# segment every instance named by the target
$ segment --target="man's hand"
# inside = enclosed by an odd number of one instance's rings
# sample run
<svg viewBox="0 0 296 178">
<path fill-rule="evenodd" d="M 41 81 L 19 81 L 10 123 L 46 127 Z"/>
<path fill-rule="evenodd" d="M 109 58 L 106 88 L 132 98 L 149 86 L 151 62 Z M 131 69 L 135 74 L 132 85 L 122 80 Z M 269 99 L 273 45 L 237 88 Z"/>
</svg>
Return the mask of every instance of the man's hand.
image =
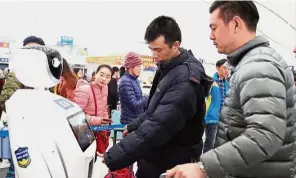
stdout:
<svg viewBox="0 0 296 178">
<path fill-rule="evenodd" d="M 98 152 L 96 152 L 98 157 L 102 158 L 102 163 L 105 163 L 104 156 L 105 155 Z"/>
<path fill-rule="evenodd" d="M 104 158 L 104 154 L 102 154 L 97 151 L 98 152 L 96 152 L 98 157 L 103 158 Z"/>
<path fill-rule="evenodd" d="M 126 137 L 126 136 L 128 133 L 127 127 L 123 128 L 126 130 L 124 130 L 122 136 L 123 134 L 123 138 Z"/>
<path fill-rule="evenodd" d="M 187 163 L 189 164 L 185 164 L 176 166 L 172 169 L 167 171 L 167 174 L 166 178 L 206 178 L 206 176 L 205 172 L 203 172 L 197 163 Z"/>
</svg>

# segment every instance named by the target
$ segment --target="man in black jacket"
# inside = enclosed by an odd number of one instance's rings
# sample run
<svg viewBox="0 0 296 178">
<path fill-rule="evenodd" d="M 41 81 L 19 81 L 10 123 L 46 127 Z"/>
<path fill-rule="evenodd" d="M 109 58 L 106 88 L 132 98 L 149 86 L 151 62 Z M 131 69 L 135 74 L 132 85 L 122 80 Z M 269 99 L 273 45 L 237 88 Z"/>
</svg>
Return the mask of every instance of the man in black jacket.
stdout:
<svg viewBox="0 0 296 178">
<path fill-rule="evenodd" d="M 116 110 L 117 108 L 117 102 L 119 101 L 118 90 L 117 80 L 119 76 L 119 68 L 117 67 L 113 67 L 112 70 L 112 78 L 109 83 L 108 86 L 108 104 L 110 111 L 110 115 L 111 117 L 111 112 L 112 110 Z"/>
<path fill-rule="evenodd" d="M 150 93 L 149 104 L 146 112 L 141 115 L 133 122 L 127 126 L 128 135 L 118 144 L 112 147 L 104 156 L 105 163 L 111 171 L 123 168 L 138 161 L 138 166 L 137 177 L 142 178 L 157 178 L 168 169 L 182 163 L 187 163 L 198 160 L 201 153 L 202 141 L 202 137 L 204 130 L 205 100 L 205 95 L 208 91 L 212 81 L 208 80 L 204 71 L 202 64 L 190 53 L 186 49 L 180 48 L 181 38 L 181 32 L 179 26 L 173 18 L 164 16 L 160 16 L 152 21 L 146 30 L 145 39 L 153 53 L 153 57 L 158 64 L 159 69 L 156 73 Z"/>
</svg>

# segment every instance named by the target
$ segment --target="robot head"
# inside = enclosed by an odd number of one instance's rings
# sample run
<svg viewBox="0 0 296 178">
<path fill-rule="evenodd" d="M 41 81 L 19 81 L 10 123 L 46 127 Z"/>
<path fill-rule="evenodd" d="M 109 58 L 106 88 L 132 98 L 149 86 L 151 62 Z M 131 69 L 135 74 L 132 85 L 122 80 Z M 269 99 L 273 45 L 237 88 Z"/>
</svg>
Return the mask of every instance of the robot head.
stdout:
<svg viewBox="0 0 296 178">
<path fill-rule="evenodd" d="M 26 86 L 30 87 L 39 88 L 49 88 L 59 83 L 59 80 L 62 73 L 63 67 L 63 63 L 62 58 L 59 52 L 52 48 L 45 46 L 27 46 L 20 49 L 15 52 L 12 57 L 13 69 L 17 78 L 20 82 Z"/>
</svg>

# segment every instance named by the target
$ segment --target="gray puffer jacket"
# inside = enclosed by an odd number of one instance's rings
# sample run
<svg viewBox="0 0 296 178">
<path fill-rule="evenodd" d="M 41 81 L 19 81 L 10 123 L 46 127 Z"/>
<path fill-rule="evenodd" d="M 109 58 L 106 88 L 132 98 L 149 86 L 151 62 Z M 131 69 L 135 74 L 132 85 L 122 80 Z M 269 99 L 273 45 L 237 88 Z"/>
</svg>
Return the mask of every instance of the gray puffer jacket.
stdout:
<svg viewBox="0 0 296 178">
<path fill-rule="evenodd" d="M 234 67 L 234 72 L 230 82 L 231 86 L 227 94 L 223 108 L 221 112 L 218 131 L 216 141 L 216 148 L 204 154 L 201 159 L 207 173 L 210 178 L 230 177 L 249 178 L 291 178 L 295 176 L 296 136 L 296 129 L 295 125 L 296 115 L 296 107 L 294 107 L 294 83 L 292 73 L 286 63 L 276 51 L 269 47 L 269 43 L 263 36 L 259 36 L 249 42 L 228 56 L 228 62 Z"/>
</svg>

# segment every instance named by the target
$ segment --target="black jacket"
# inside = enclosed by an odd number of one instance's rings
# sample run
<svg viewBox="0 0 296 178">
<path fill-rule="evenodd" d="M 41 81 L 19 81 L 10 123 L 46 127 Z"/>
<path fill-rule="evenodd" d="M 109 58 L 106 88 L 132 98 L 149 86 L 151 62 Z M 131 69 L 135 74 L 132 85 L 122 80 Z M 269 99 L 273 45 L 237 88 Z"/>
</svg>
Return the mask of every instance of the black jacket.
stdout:
<svg viewBox="0 0 296 178">
<path fill-rule="evenodd" d="M 105 160 L 106 164 L 110 170 L 115 170 L 120 169 L 132 164 L 138 160 L 138 171 L 137 176 L 141 178 L 146 177 L 152 178 L 157 177 L 168 169 L 178 164 L 187 163 L 199 158 L 201 153 L 201 149 L 197 147 L 202 140 L 204 129 L 205 101 L 205 93 L 208 93 L 212 81 L 209 81 L 206 76 L 202 65 L 194 56 L 181 48 L 181 54 L 169 62 L 160 65 L 153 82 L 147 111 L 132 123 L 128 125 L 129 134 L 118 144 L 112 147 L 105 155 Z"/>
<path fill-rule="evenodd" d="M 110 112 L 117 109 L 117 102 L 119 101 L 118 92 L 118 87 L 116 79 L 112 77 L 112 78 L 109 83 L 108 86 L 108 103 L 110 110 Z"/>
</svg>

